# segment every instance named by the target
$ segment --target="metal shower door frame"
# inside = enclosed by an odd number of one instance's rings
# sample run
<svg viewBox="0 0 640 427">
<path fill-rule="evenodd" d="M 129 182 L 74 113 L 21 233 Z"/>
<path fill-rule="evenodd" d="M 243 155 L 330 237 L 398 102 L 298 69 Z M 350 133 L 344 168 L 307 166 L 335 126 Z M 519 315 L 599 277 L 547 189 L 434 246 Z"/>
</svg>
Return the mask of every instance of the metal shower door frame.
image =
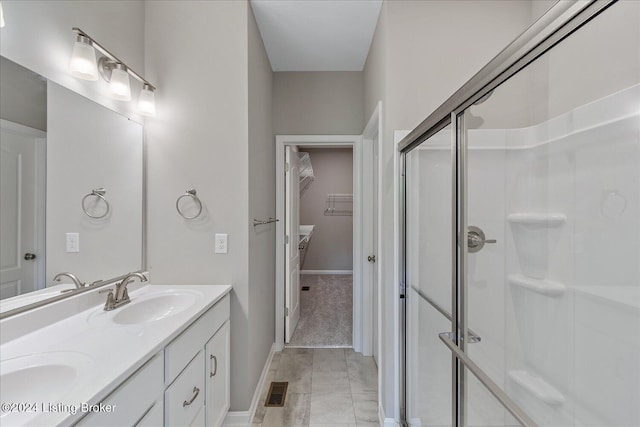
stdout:
<svg viewBox="0 0 640 427">
<path fill-rule="evenodd" d="M 407 245 L 407 154 L 446 127 L 451 125 L 452 205 L 452 255 L 451 287 L 452 293 L 452 330 L 439 334 L 439 339 L 451 350 L 452 364 L 452 426 L 465 427 L 467 392 L 466 370 L 470 371 L 509 413 L 525 427 L 537 427 L 536 423 L 469 357 L 466 351 L 466 344 L 478 338 L 468 330 L 467 289 L 468 284 L 467 265 L 468 241 L 467 207 L 468 143 L 464 115 L 468 108 L 615 3 L 618 0 L 560 0 L 551 9 L 501 52 L 439 107 L 399 143 L 401 180 L 398 190 L 400 194 L 400 264 L 399 281 L 400 287 L 401 363 L 400 369 L 401 381 L 400 412 L 402 425 L 407 426 L 407 320 L 406 311 Z"/>
</svg>

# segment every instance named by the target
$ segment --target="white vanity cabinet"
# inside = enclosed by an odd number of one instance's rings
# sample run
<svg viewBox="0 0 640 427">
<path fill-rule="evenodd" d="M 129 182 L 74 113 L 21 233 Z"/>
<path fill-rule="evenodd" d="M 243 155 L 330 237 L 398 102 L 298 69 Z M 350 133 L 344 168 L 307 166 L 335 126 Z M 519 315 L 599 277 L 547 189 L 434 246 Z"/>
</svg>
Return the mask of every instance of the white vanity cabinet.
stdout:
<svg viewBox="0 0 640 427">
<path fill-rule="evenodd" d="M 230 297 L 226 295 L 197 319 L 185 330 L 162 349 L 150 360 L 121 384 L 100 403 L 104 405 L 115 405 L 115 409 L 112 413 L 102 412 L 89 414 L 78 422 L 76 426 L 120 426 L 217 427 L 221 426 L 229 409 L 230 393 L 229 369 L 230 353 Z"/>
<path fill-rule="evenodd" d="M 226 415 L 229 405 L 229 296 L 225 297 L 205 313 L 180 335 L 165 347 L 165 384 L 166 388 L 164 401 L 166 426 L 176 426 L 213 427 L 220 426 Z"/>
<path fill-rule="evenodd" d="M 94 411 L 89 413 L 78 422 L 76 426 L 106 426 L 104 427 L 135 425 L 152 425 L 152 421 L 157 422 L 157 411 L 162 408 L 163 378 L 163 361 L 162 352 L 155 356 L 121 384 L 108 396 L 98 404 Z M 156 419 L 152 420 L 155 413 Z"/>
</svg>

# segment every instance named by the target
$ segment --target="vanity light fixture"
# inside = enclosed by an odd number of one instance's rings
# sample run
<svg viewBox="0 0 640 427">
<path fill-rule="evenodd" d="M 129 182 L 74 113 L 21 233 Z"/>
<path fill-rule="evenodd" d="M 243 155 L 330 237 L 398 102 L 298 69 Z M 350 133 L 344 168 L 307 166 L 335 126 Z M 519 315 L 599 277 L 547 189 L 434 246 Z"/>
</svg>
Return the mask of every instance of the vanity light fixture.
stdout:
<svg viewBox="0 0 640 427">
<path fill-rule="evenodd" d="M 138 100 L 137 109 L 140 114 L 148 116 L 155 116 L 155 87 L 96 41 L 79 28 L 75 27 L 71 30 L 77 33 L 77 40 L 75 44 L 70 64 L 71 73 L 77 77 L 89 80 L 97 80 L 99 75 L 109 83 L 109 95 L 115 99 L 126 101 L 131 101 L 130 75 L 143 84 Z M 96 66 L 96 49 L 102 56 Z M 95 68 L 95 74 L 92 73 Z"/>
<path fill-rule="evenodd" d="M 99 68 L 101 77 L 106 81 L 109 82 L 109 94 L 112 98 L 123 101 L 131 101 L 131 91 L 129 77 L 126 66 L 119 62 L 113 61 L 105 57 L 102 57 L 99 62 Z"/>
<path fill-rule="evenodd" d="M 147 116 L 155 116 L 156 112 L 155 105 L 155 97 L 154 90 L 149 84 L 144 84 L 139 96 L 138 100 L 137 109 L 140 114 Z"/>
<path fill-rule="evenodd" d="M 89 38 L 79 34 L 73 48 L 73 51 L 69 66 L 72 75 L 79 78 L 92 81 L 98 80 L 98 71 L 96 63 L 96 54 Z"/>
</svg>

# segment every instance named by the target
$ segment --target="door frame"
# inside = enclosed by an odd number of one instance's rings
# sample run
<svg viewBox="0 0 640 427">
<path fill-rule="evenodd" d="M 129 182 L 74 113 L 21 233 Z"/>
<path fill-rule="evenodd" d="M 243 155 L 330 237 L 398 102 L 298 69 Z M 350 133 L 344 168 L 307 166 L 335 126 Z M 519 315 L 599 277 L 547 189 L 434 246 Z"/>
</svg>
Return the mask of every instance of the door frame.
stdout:
<svg viewBox="0 0 640 427">
<path fill-rule="evenodd" d="M 0 119 L 0 126 L 5 130 L 34 138 L 35 144 L 35 163 L 36 175 L 35 179 L 36 185 L 35 193 L 36 201 L 35 205 L 36 215 L 34 229 L 35 251 L 41 258 L 36 270 L 36 282 L 34 285 L 34 290 L 44 289 L 46 286 L 45 278 L 46 270 L 46 247 L 45 243 L 46 229 L 46 139 L 47 135 L 45 131 L 40 130 L 4 119 Z"/>
<path fill-rule="evenodd" d="M 362 305 L 363 300 L 362 271 L 363 250 L 362 245 L 362 181 L 363 177 L 362 156 L 362 135 L 276 135 L 276 218 L 280 221 L 276 222 L 276 260 L 275 325 L 275 350 L 280 351 L 284 348 L 285 286 L 285 228 L 284 224 L 285 204 L 285 147 L 293 145 L 300 147 L 315 148 L 334 148 L 344 147 L 353 149 L 353 320 L 353 346 L 355 351 L 362 352 L 362 337 L 364 333 L 370 334 L 372 325 L 370 320 L 363 317 Z"/>
</svg>

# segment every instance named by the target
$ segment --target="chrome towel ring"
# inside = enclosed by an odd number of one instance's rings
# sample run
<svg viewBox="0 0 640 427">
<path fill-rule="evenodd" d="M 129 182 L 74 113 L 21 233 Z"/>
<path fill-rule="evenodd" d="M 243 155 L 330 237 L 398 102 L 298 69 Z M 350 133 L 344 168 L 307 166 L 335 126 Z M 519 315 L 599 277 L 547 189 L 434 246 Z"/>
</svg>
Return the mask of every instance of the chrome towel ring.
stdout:
<svg viewBox="0 0 640 427">
<path fill-rule="evenodd" d="M 197 196 L 197 193 L 195 189 L 187 189 L 184 194 L 180 195 L 176 201 L 176 209 L 181 216 L 187 220 L 191 220 L 196 218 L 201 215 L 202 209 L 202 204 L 200 200 Z M 179 205 L 180 201 L 183 197 L 188 197 L 192 198 L 197 205 L 198 209 L 196 214 L 192 216 L 188 216 L 184 214 L 181 210 Z"/>
<path fill-rule="evenodd" d="M 104 196 L 106 193 L 106 188 L 98 188 L 91 191 L 91 192 L 84 196 L 81 203 L 83 212 L 91 218 L 96 219 L 101 219 L 105 217 L 109 214 L 110 210 L 110 205 Z M 85 202 L 88 198 L 94 196 L 102 200 L 105 204 L 106 208 L 105 212 L 101 215 L 92 215 L 87 209 Z"/>
</svg>

